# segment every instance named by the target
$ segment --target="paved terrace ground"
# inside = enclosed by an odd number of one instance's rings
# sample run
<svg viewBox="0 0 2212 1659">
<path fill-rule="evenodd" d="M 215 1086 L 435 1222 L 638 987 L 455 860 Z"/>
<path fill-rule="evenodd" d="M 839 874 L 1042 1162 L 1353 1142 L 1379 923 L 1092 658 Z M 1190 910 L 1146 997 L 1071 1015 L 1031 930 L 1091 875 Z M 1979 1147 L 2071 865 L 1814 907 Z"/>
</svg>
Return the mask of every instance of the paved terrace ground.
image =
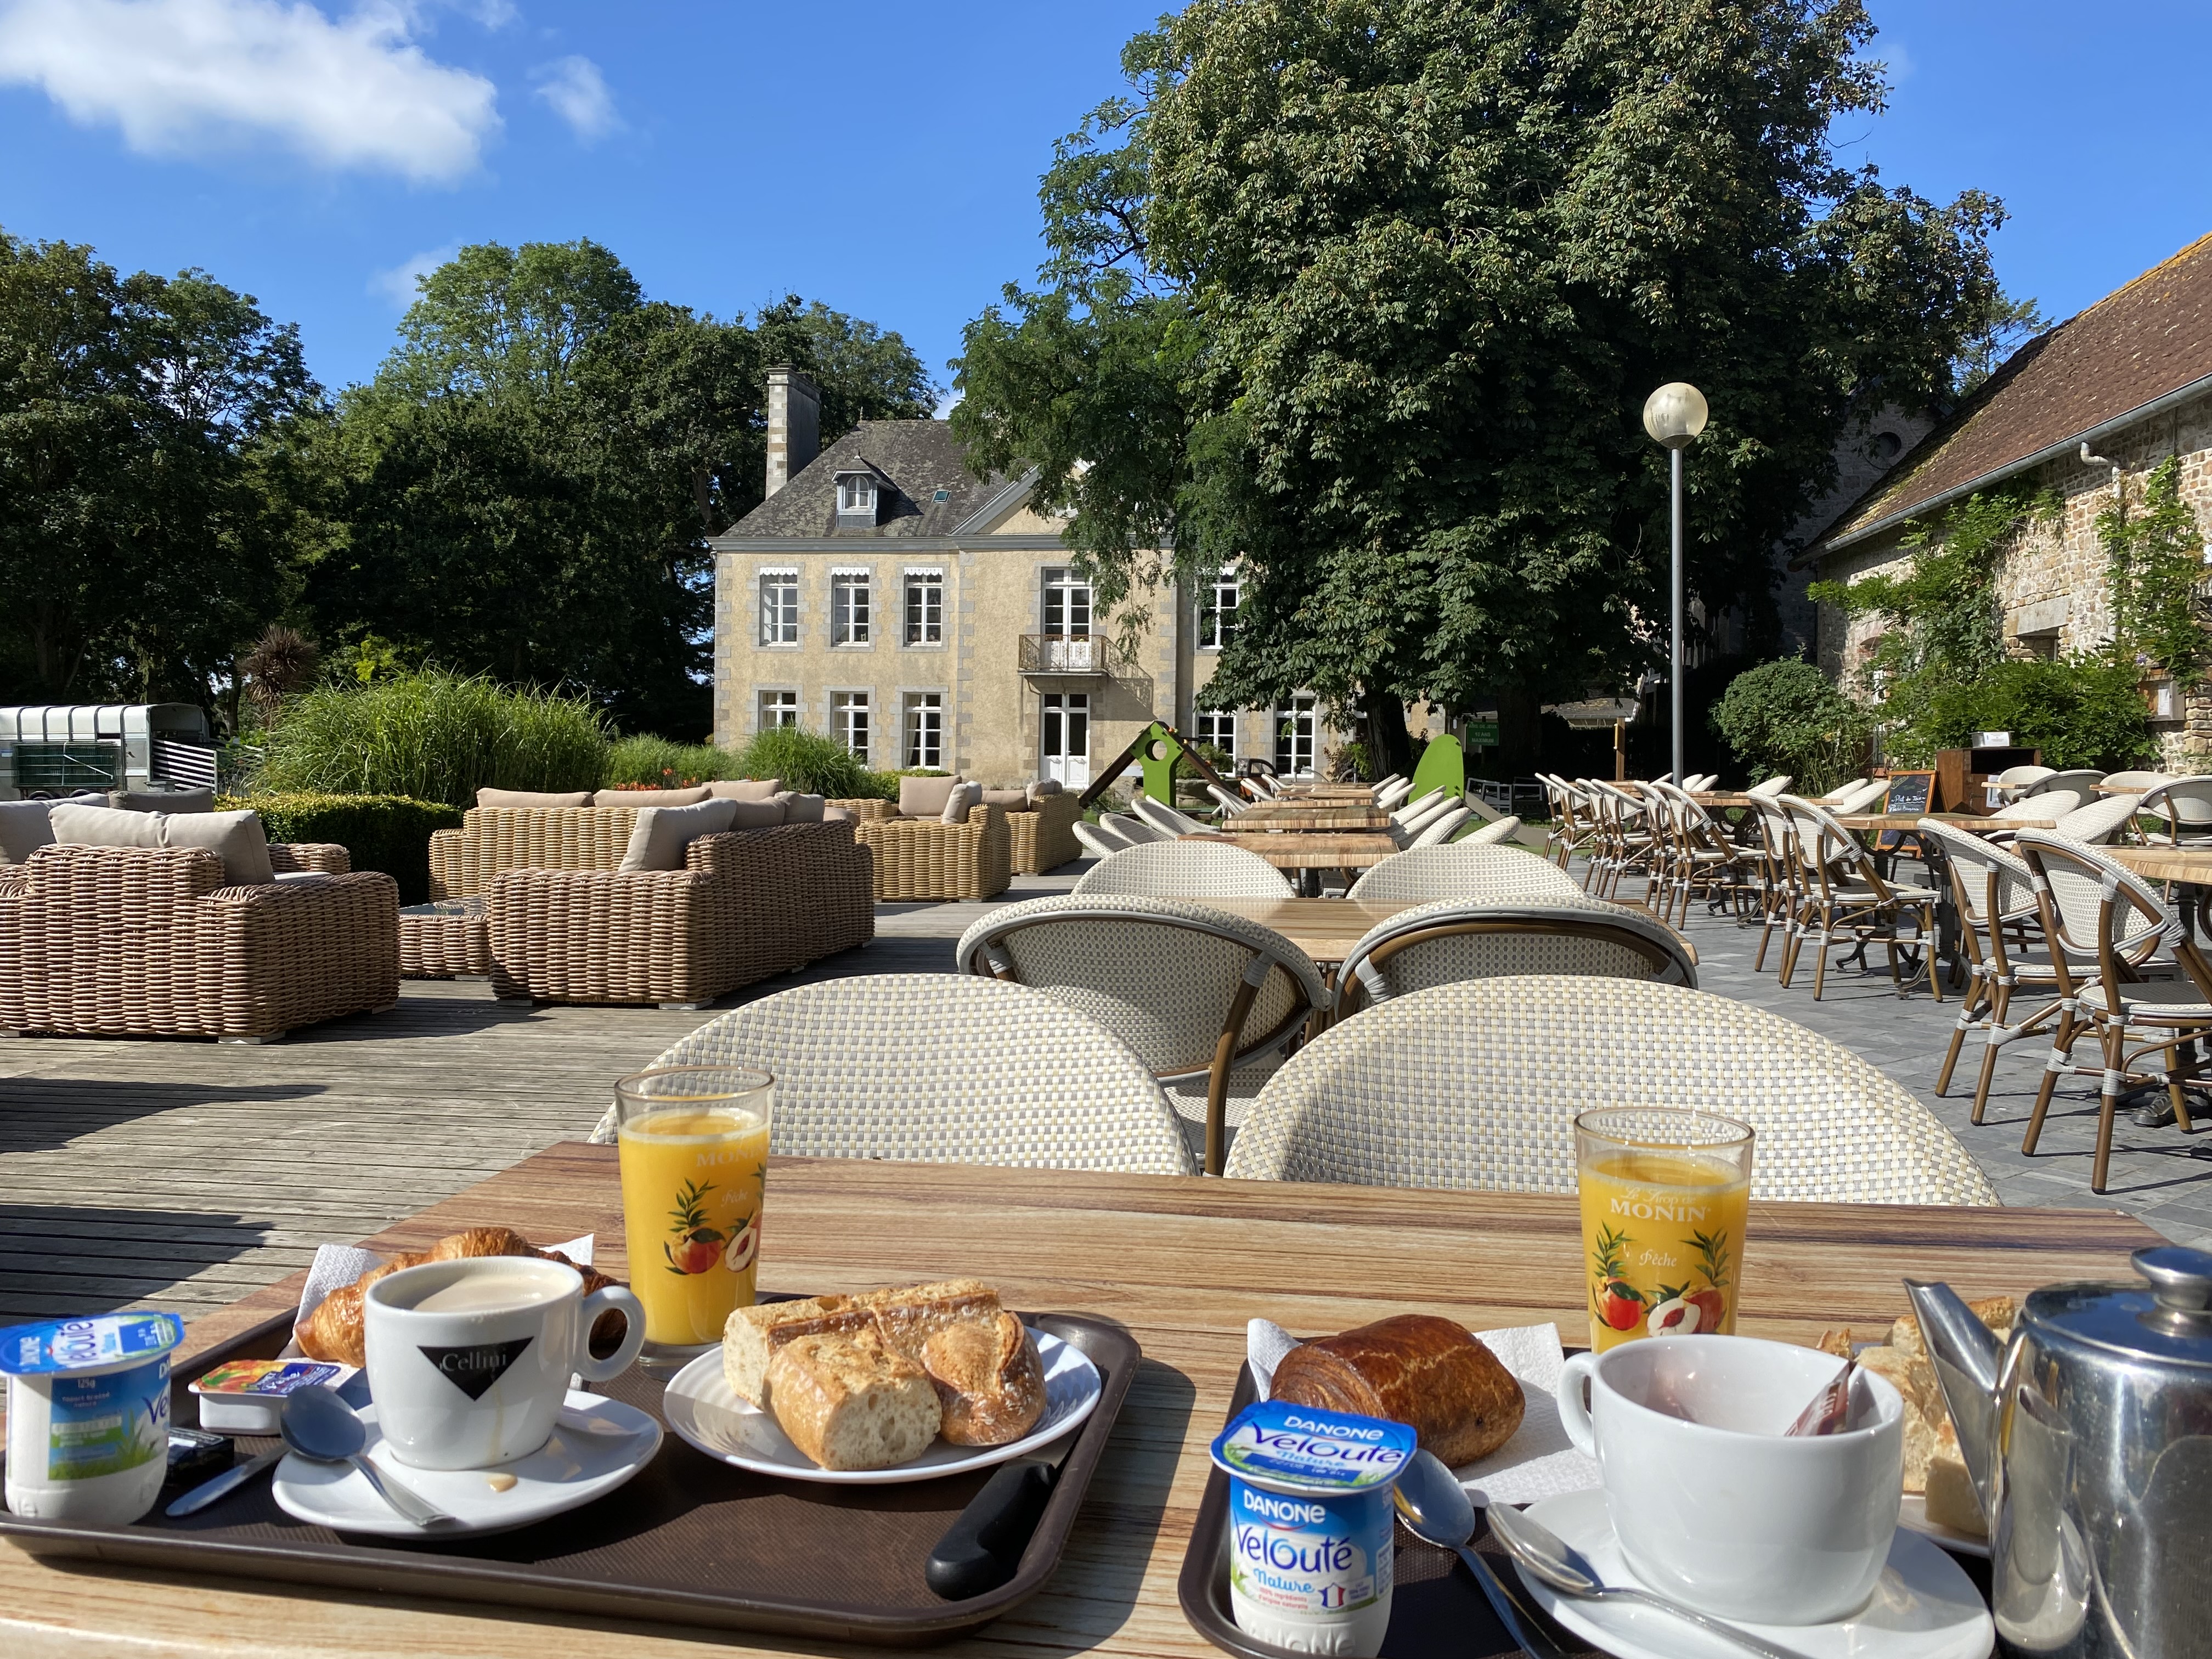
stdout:
<svg viewBox="0 0 2212 1659">
<path fill-rule="evenodd" d="M 258 1048 L 185 1041 L 0 1040 L 0 1322 L 135 1305 L 203 1312 L 305 1266 L 320 1240 L 353 1240 L 435 1202 L 551 1143 L 586 1134 L 604 1108 L 614 1078 L 641 1066 L 709 1015 L 642 1009 L 528 1006 L 495 1000 L 483 982 L 405 982 L 397 1012 L 341 1020 Z M 2212 1238 L 2212 1134 L 2137 1128 L 2123 1117 L 2108 1195 L 2087 1191 L 2096 1102 L 2088 1087 L 2072 1085 L 2059 1097 L 2037 1158 L 2023 1158 L 2018 1146 L 2044 1050 L 2025 1042 L 2006 1051 L 1984 1125 L 1969 1125 L 1966 1098 L 1935 1099 L 1931 1087 L 1958 1005 L 1892 995 L 1885 975 L 1832 975 L 1826 1000 L 1812 1001 L 1808 973 L 1789 992 L 1750 966 L 1757 933 L 1699 915 L 1689 926 L 1701 956 L 1703 988 L 1784 1013 L 1855 1050 L 1919 1095 L 1961 1136 L 2008 1205 L 2118 1206 L 2180 1241 Z M 725 1006 L 811 979 L 893 971 L 950 971 L 954 942 L 987 904 L 882 905 L 872 945 L 737 994 Z M 1018 878 L 1000 903 L 1066 890 L 1085 865 Z M 1960 1071 L 1970 1090 L 1974 1049 Z"/>
</svg>

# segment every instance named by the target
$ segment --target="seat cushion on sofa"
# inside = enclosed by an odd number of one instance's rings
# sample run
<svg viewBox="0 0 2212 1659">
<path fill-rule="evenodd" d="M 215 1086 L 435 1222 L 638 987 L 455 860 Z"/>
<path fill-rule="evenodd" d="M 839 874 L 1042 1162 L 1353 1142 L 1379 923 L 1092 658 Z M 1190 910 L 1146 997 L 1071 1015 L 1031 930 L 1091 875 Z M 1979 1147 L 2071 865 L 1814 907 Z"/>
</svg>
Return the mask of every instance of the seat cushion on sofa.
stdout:
<svg viewBox="0 0 2212 1659">
<path fill-rule="evenodd" d="M 55 841 L 69 844 L 146 848 L 201 848 L 216 854 L 223 864 L 227 884 L 268 884 L 274 880 L 265 831 L 255 811 L 167 813 L 127 811 L 56 802 L 50 813 Z"/>
<path fill-rule="evenodd" d="M 772 799 L 781 791 L 781 780 L 772 778 L 764 780 L 749 779 L 718 780 L 710 781 L 707 786 L 712 798 L 757 802 Z"/>
<path fill-rule="evenodd" d="M 697 836 L 729 830 L 739 803 L 726 800 L 708 800 L 688 805 L 645 807 L 640 811 L 618 871 L 629 872 L 680 870 L 684 866 L 686 847 Z"/>
<path fill-rule="evenodd" d="M 854 814 L 848 808 L 824 804 L 823 819 L 826 823 L 856 822 Z"/>
<path fill-rule="evenodd" d="M 213 811 L 216 792 L 213 788 L 110 792 L 106 803 L 112 809 L 146 812 L 195 813 Z"/>
<path fill-rule="evenodd" d="M 942 817 L 951 794 L 960 781 L 957 776 L 939 777 L 903 777 L 900 780 L 899 815 L 903 817 L 939 818 Z"/>
<path fill-rule="evenodd" d="M 163 833 L 166 815 L 131 811 L 72 801 L 52 802 L 49 813 L 54 841 L 65 844 L 159 849 L 167 844 Z"/>
<path fill-rule="evenodd" d="M 1026 811 L 1030 803 L 1030 793 L 1024 787 L 1000 789 L 984 788 L 981 798 L 983 804 L 998 805 L 1008 811 Z"/>
<path fill-rule="evenodd" d="M 978 782 L 963 782 L 957 785 L 949 796 L 940 820 L 948 824 L 965 824 L 968 821 L 970 811 L 981 803 L 984 787 Z"/>
<path fill-rule="evenodd" d="M 786 790 L 775 798 L 785 808 L 787 823 L 819 822 L 823 821 L 826 797 Z"/>
<path fill-rule="evenodd" d="M 1026 792 L 1032 804 L 1040 801 L 1046 797 L 1064 793 L 1064 786 L 1060 779 L 1041 779 L 1029 785 Z"/>
<path fill-rule="evenodd" d="M 50 803 L 43 800 L 0 801 L 0 865 L 21 865 L 40 847 L 54 843 L 55 838 L 50 818 Z"/>
<path fill-rule="evenodd" d="M 713 798 L 707 786 L 688 788 L 651 790 L 627 789 L 603 789 L 597 792 L 586 804 L 600 807 L 677 807 L 699 804 Z"/>
<path fill-rule="evenodd" d="M 526 792 L 484 787 L 478 789 L 476 804 L 480 807 L 500 808 L 537 808 L 555 809 L 586 807 L 594 804 L 591 792 Z"/>
<path fill-rule="evenodd" d="M 779 799 L 763 800 L 726 799 L 726 803 L 735 810 L 729 828 L 735 830 L 751 830 L 779 826 L 788 821 L 786 804 Z"/>
</svg>

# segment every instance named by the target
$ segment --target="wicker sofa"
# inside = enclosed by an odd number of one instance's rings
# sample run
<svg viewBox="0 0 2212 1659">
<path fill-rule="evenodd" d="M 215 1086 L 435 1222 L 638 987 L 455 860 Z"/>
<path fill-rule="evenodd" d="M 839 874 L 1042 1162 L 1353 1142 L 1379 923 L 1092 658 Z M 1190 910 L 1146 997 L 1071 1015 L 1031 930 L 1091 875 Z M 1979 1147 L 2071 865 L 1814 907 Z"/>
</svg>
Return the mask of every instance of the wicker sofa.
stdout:
<svg viewBox="0 0 2212 1659">
<path fill-rule="evenodd" d="M 1070 792 L 1039 797 L 1027 810 L 1011 811 L 1007 815 L 1012 839 L 1012 869 L 1019 873 L 1042 873 L 1085 856 L 1085 850 L 1073 835 L 1073 825 L 1080 820 L 1082 810 L 1079 796 Z"/>
<path fill-rule="evenodd" d="M 637 808 L 471 808 L 460 829 L 434 833 L 430 846 L 431 892 L 438 898 L 483 896 L 488 905 L 495 994 L 549 1002 L 702 1005 L 744 985 L 866 942 L 874 935 L 870 852 L 856 843 L 852 822 L 804 823 L 699 836 L 688 845 L 683 870 L 622 872 L 618 868 L 636 821 Z"/>
<path fill-rule="evenodd" d="M 343 847 L 275 843 L 268 850 L 277 874 L 319 874 L 327 879 L 228 886 L 222 861 L 205 848 L 143 848 L 59 844 L 39 848 L 24 863 L 0 867 L 0 1031 L 76 1035 L 204 1036 L 233 1042 L 263 1042 L 299 1026 L 394 1006 L 398 997 L 398 888 L 387 874 L 351 872 Z"/>
<path fill-rule="evenodd" d="M 935 817 L 890 817 L 854 823 L 854 837 L 874 854 L 874 896 L 878 901 L 976 900 L 994 896 L 1012 884 L 1012 842 L 1006 810 L 991 804 L 971 807 L 965 823 L 946 823 Z"/>
</svg>

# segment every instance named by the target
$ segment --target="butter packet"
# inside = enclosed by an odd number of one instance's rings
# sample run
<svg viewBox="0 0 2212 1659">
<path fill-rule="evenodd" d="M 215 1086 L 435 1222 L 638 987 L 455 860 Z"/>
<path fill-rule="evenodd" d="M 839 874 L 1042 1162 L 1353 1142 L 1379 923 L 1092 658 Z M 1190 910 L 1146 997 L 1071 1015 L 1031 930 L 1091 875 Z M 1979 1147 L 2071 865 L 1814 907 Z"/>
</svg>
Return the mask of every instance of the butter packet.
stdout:
<svg viewBox="0 0 2212 1659">
<path fill-rule="evenodd" d="M 356 1375 L 359 1368 L 319 1361 L 280 1358 L 231 1361 L 216 1367 L 190 1385 L 190 1392 L 198 1398 L 201 1426 L 227 1434 L 276 1435 L 283 1398 L 297 1389 L 318 1384 L 338 1389 Z"/>
</svg>

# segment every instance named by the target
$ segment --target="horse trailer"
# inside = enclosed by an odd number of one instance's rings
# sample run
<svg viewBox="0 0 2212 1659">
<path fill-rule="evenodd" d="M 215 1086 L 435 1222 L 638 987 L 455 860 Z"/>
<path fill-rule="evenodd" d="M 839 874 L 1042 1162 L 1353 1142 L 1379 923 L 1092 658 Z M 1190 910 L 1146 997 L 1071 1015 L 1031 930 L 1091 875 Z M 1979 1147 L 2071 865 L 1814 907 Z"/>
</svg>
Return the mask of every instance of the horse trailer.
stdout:
<svg viewBox="0 0 2212 1659">
<path fill-rule="evenodd" d="M 0 799 L 52 799 L 89 792 L 212 787 L 217 784 L 216 750 L 204 710 L 192 704 L 0 707 Z"/>
</svg>

